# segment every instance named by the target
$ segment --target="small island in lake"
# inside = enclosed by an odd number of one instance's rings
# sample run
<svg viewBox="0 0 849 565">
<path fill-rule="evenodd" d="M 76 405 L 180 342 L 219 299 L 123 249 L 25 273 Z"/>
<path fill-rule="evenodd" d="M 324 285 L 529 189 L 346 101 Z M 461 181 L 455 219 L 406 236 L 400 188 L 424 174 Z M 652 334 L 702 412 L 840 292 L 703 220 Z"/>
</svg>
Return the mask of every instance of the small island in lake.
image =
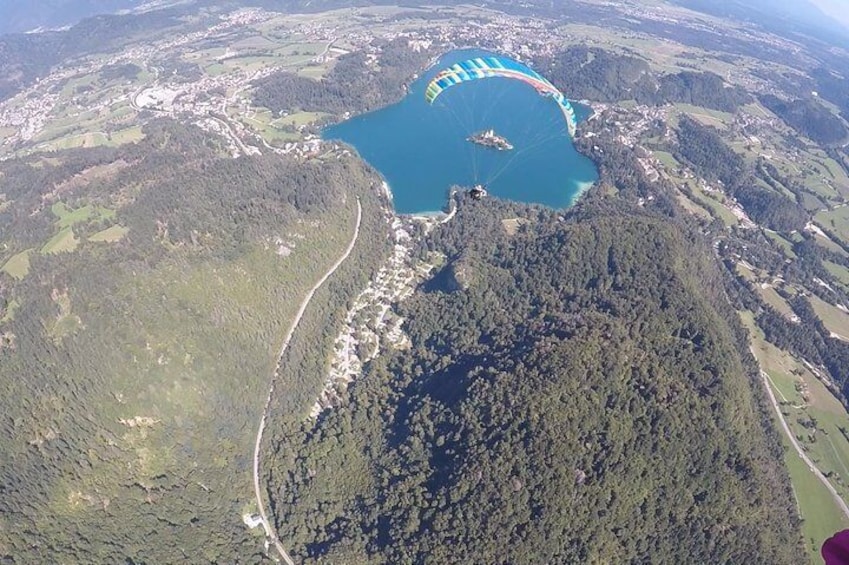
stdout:
<svg viewBox="0 0 849 565">
<path fill-rule="evenodd" d="M 492 128 L 484 131 L 476 133 L 468 137 L 467 140 L 474 143 L 499 150 L 512 150 L 513 146 L 503 137 L 496 134 Z"/>
</svg>

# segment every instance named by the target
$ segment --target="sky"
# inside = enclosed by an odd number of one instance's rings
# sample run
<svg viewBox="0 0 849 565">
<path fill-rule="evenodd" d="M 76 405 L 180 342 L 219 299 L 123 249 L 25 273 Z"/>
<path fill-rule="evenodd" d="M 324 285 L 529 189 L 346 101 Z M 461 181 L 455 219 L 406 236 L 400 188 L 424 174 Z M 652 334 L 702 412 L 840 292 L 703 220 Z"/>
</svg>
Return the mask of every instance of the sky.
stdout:
<svg viewBox="0 0 849 565">
<path fill-rule="evenodd" d="M 824 13 L 840 23 L 845 27 L 849 28 L 849 0 L 811 0 L 811 2 L 818 6 Z"/>
</svg>

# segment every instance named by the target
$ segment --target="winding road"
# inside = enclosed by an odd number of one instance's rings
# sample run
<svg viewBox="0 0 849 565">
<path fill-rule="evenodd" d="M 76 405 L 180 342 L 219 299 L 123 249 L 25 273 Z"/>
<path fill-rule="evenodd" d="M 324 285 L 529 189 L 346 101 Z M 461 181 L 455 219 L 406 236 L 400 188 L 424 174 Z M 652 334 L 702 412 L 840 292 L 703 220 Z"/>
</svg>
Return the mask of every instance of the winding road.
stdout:
<svg viewBox="0 0 849 565">
<path fill-rule="evenodd" d="M 769 397 L 780 421 L 782 427 L 788 438 L 800 457 L 810 470 L 823 484 L 830 492 L 835 502 L 847 518 L 849 518 L 849 508 L 846 503 L 829 481 L 808 456 L 799 444 L 789 427 L 780 409 L 780 406 L 770 384 L 770 379 L 766 372 L 762 370 L 760 372 Z"/>
<path fill-rule="evenodd" d="M 315 293 L 350 255 L 358 238 L 362 217 L 362 209 L 359 197 L 357 197 L 357 220 L 352 238 L 345 251 L 317 283 L 311 288 L 302 301 L 282 344 L 275 369 L 272 376 L 268 394 L 261 417 L 256 439 L 253 461 L 253 478 L 256 501 L 262 523 L 267 539 L 272 542 L 282 559 L 289 565 L 295 564 L 283 546 L 268 518 L 263 501 L 259 478 L 261 444 L 269 410 L 279 373 L 280 362 L 302 317 Z"/>
</svg>

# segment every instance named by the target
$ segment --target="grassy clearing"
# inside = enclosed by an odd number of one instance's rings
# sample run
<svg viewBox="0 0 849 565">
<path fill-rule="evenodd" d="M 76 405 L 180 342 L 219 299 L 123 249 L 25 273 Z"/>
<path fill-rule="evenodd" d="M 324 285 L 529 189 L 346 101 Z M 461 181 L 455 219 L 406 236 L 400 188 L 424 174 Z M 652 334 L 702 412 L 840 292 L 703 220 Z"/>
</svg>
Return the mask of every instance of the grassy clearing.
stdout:
<svg viewBox="0 0 849 565">
<path fill-rule="evenodd" d="M 690 182 L 689 185 L 695 195 L 697 195 L 704 204 L 710 207 L 727 226 L 735 226 L 739 224 L 739 220 L 718 198 L 724 198 L 721 194 L 709 193 L 702 191 L 695 182 Z"/>
<path fill-rule="evenodd" d="M 811 194 L 806 192 L 801 194 L 802 201 L 802 205 L 808 212 L 815 213 L 819 211 L 827 208 L 827 205 L 821 197 L 815 196 Z"/>
<path fill-rule="evenodd" d="M 846 340 L 849 341 L 849 314 L 813 295 L 809 297 L 812 306 L 820 319 L 828 330 Z"/>
<path fill-rule="evenodd" d="M 208 65 L 203 68 L 204 73 L 212 77 L 220 76 L 221 75 L 229 72 L 233 69 L 219 62 L 215 62 Z"/>
<path fill-rule="evenodd" d="M 51 207 L 51 211 L 58 219 L 57 224 L 60 230 L 88 220 L 92 214 L 92 209 L 89 205 L 74 210 L 69 208 L 62 202 L 56 202 Z"/>
<path fill-rule="evenodd" d="M 94 242 L 106 242 L 110 243 L 120 241 L 129 231 L 129 229 L 123 226 L 117 224 L 94 234 L 86 239 L 89 241 Z"/>
<path fill-rule="evenodd" d="M 280 65 L 280 60 L 272 56 L 245 56 L 226 59 L 224 62 L 225 67 L 232 70 L 238 70 L 246 72 L 255 72 L 263 69 L 269 67 Z"/>
<path fill-rule="evenodd" d="M 64 229 L 80 223 L 84 223 L 90 220 L 109 220 L 114 219 L 116 212 L 111 209 L 103 207 L 84 206 L 77 209 L 68 208 L 63 202 L 57 202 L 51 206 L 51 212 L 58 218 L 57 225 L 60 229 Z"/>
<path fill-rule="evenodd" d="M 836 532 L 849 527 L 849 522 L 836 505 L 828 491 L 810 471 L 789 443 L 786 437 L 781 437 L 786 449 L 784 459 L 789 472 L 799 512 L 804 519 L 801 527 L 803 540 L 810 556 L 812 564 L 818 565 L 823 563 L 819 551 L 822 543 Z"/>
<path fill-rule="evenodd" d="M 57 317 L 53 323 L 48 327 L 48 334 L 55 339 L 60 339 L 75 332 L 82 324 L 80 318 L 71 312 L 71 301 L 67 291 L 62 293 L 54 290 L 52 298 L 59 308 L 59 312 Z"/>
<path fill-rule="evenodd" d="M 332 67 L 332 63 L 328 63 L 323 65 L 317 66 L 310 66 L 304 67 L 298 70 L 298 74 L 307 78 L 311 78 L 316 80 L 320 79 L 324 77 L 328 74 Z"/>
<path fill-rule="evenodd" d="M 679 168 L 680 164 L 674 157 L 671 153 L 663 151 L 654 151 L 654 156 L 668 169 L 673 170 Z"/>
<path fill-rule="evenodd" d="M 14 278 L 19 280 L 25 278 L 29 272 L 30 267 L 29 254 L 34 250 L 28 249 L 17 254 L 11 257 L 0 269 Z"/>
<path fill-rule="evenodd" d="M 141 141 L 144 137 L 141 126 L 135 126 L 120 130 L 111 133 L 107 135 L 108 145 L 113 146 L 134 143 Z"/>
<path fill-rule="evenodd" d="M 259 121 L 241 117 L 242 122 L 253 130 L 263 138 L 267 142 L 273 145 L 286 142 L 297 141 L 301 139 L 301 135 L 296 132 L 280 129 L 268 124 L 264 124 Z"/>
<path fill-rule="evenodd" d="M 682 104 L 681 103 L 673 105 L 680 113 L 686 113 L 705 125 L 724 128 L 733 121 L 734 115 L 730 113 L 713 110 L 688 104 Z"/>
<path fill-rule="evenodd" d="M 321 112 L 298 112 L 284 116 L 270 122 L 270 125 L 278 127 L 283 126 L 299 127 L 314 123 L 330 115 L 322 112 Z"/>
<path fill-rule="evenodd" d="M 71 227 L 66 227 L 54 236 L 44 245 L 40 251 L 42 255 L 68 252 L 72 252 L 77 248 L 79 241 L 76 237 Z"/>
<path fill-rule="evenodd" d="M 828 211 L 818 213 L 815 217 L 816 222 L 835 234 L 845 243 L 849 243 L 849 206 L 844 205 Z"/>
<path fill-rule="evenodd" d="M 792 258 L 796 258 L 796 254 L 793 250 L 793 243 L 772 230 L 764 230 L 765 234 L 771 239 L 776 242 L 780 246 L 787 257 Z"/>
<path fill-rule="evenodd" d="M 823 261 L 824 267 L 839 281 L 845 286 L 849 287 L 849 269 L 841 265 L 828 261 Z"/>
<path fill-rule="evenodd" d="M 77 134 L 52 140 L 39 145 L 39 150 L 54 151 L 77 148 L 90 148 L 100 146 L 109 145 L 109 140 L 106 133 L 97 131 L 99 132 L 89 132 Z"/>
<path fill-rule="evenodd" d="M 230 47 L 235 50 L 252 49 L 266 49 L 273 48 L 278 44 L 266 38 L 261 35 L 257 35 L 243 39 L 232 44 Z"/>
<path fill-rule="evenodd" d="M 510 218 L 502 220 L 502 224 L 506 233 L 510 236 L 512 236 L 516 234 L 521 226 L 527 223 L 527 220 L 522 218 Z"/>
<path fill-rule="evenodd" d="M 675 191 L 680 205 L 686 209 L 686 210 L 694 215 L 709 221 L 712 217 L 709 211 L 700 203 L 693 200 L 681 191 Z"/>
<path fill-rule="evenodd" d="M 815 233 L 815 239 L 817 243 L 830 250 L 841 255 L 847 255 L 846 251 L 841 247 L 833 240 L 830 237 L 824 236 L 818 233 Z"/>
<path fill-rule="evenodd" d="M 772 286 L 768 286 L 758 285 L 757 290 L 766 303 L 770 305 L 782 314 L 788 317 L 793 316 L 793 311 L 784 298 L 782 298 Z"/>
<path fill-rule="evenodd" d="M 183 56 L 183 59 L 187 61 L 213 61 L 224 56 L 227 51 L 226 47 L 213 47 L 205 49 L 201 49 L 188 53 Z"/>
<path fill-rule="evenodd" d="M 752 115 L 760 117 L 770 117 L 774 115 L 758 102 L 754 102 L 742 106 L 742 110 Z"/>
<path fill-rule="evenodd" d="M 16 311 L 21 305 L 15 300 L 13 299 L 8 302 L 4 316 L 0 320 L 0 324 L 10 321 L 14 320 Z"/>
</svg>

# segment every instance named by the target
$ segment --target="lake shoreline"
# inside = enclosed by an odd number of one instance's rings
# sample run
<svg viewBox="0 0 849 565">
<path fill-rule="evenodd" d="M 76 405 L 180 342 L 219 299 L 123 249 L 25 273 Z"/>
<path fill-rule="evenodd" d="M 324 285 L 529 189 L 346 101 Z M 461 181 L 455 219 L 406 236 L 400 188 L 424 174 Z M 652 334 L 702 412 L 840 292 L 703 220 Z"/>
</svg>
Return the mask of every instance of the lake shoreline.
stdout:
<svg viewBox="0 0 849 565">
<path fill-rule="evenodd" d="M 482 50 L 458 50 L 443 55 L 410 85 L 406 96 L 399 102 L 327 127 L 321 132 L 324 139 L 341 141 L 353 147 L 357 154 L 380 173 L 384 181 L 383 189 L 398 216 L 441 218 L 449 213 L 445 195 L 449 188 L 485 185 L 490 196 L 518 202 L 539 204 L 557 210 L 571 207 L 598 178 L 598 171 L 591 160 L 576 150 L 558 105 L 520 80 L 497 77 L 446 90 L 436 102 L 426 99 L 424 92 L 432 77 L 444 67 L 452 63 L 489 54 Z M 516 149 L 512 151 L 496 151 L 470 143 L 469 135 L 491 129 L 510 141 Z M 583 121 L 593 110 L 581 104 L 575 110 Z"/>
</svg>

